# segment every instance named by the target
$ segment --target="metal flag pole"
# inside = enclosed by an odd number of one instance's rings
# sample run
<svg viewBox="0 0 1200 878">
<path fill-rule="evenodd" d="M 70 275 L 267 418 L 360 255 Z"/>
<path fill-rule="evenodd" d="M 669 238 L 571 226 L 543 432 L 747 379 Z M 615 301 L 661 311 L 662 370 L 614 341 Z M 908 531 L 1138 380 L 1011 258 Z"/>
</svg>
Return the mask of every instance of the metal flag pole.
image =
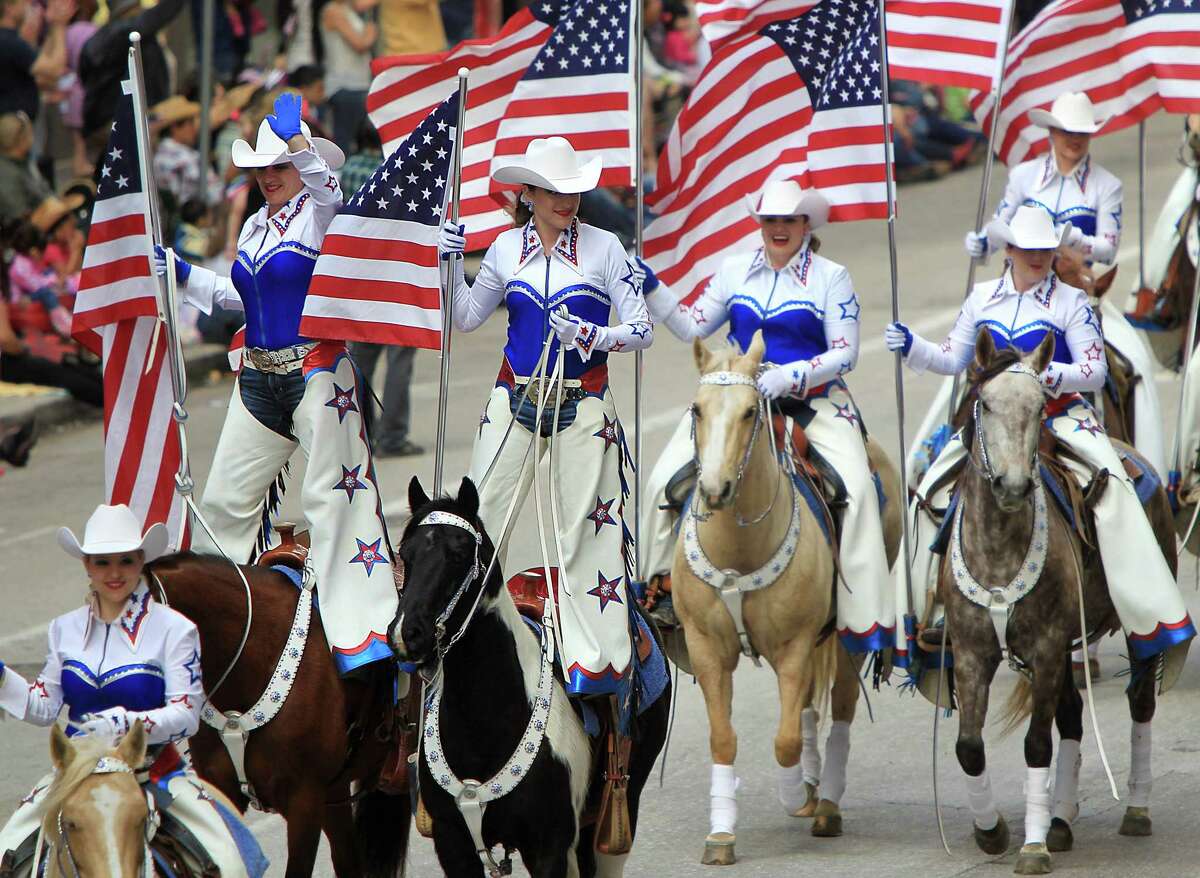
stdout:
<svg viewBox="0 0 1200 878">
<path fill-rule="evenodd" d="M 211 112 L 213 93 L 213 73 L 215 32 L 215 0 L 202 0 L 202 27 L 199 49 L 199 68 L 200 72 L 199 97 L 201 108 L 198 140 L 201 173 L 199 179 L 197 197 L 208 200 L 208 170 L 211 164 L 212 135 L 211 126 Z"/>
<path fill-rule="evenodd" d="M 1002 36 L 992 88 L 992 115 L 978 201 L 974 230 L 977 235 L 982 232 L 987 209 L 987 202 L 995 157 L 995 143 L 998 132 L 1004 76 L 1010 40 L 1012 2 L 1007 2 L 1002 12 L 1001 28 Z M 952 423 L 955 414 L 961 376 L 957 373 L 953 376 L 947 423 Z M 975 283 L 975 274 L 978 262 L 974 257 L 969 257 L 969 265 L 963 300 L 970 295 Z"/>
<path fill-rule="evenodd" d="M 453 324 L 454 271 L 451 261 L 447 260 L 442 266 L 441 277 L 441 304 L 442 318 L 439 360 L 440 371 L 433 486 L 435 497 L 443 492 L 443 483 L 448 397 L 451 339 Z M 469 70 L 464 66 L 458 70 L 458 115 L 455 129 L 450 210 L 450 221 L 457 223 L 459 219 L 461 186 L 463 135 L 466 112 Z"/>
<path fill-rule="evenodd" d="M 1147 170 L 1147 138 L 1145 120 L 1138 123 L 1138 276 L 1138 289 L 1145 287 L 1145 261 L 1144 257 L 1145 247 L 1145 197 Z"/>
<path fill-rule="evenodd" d="M 1188 399 L 1191 362 L 1194 354 L 1194 347 L 1198 320 L 1200 320 L 1200 268 L 1195 273 L 1191 304 L 1186 333 L 1182 340 L 1182 378 L 1176 416 L 1176 428 L 1168 461 L 1170 472 L 1168 482 L 1168 492 L 1178 490 L 1183 471 L 1183 462 L 1179 459 L 1182 452 L 1182 433 L 1185 426 L 1183 420 L 1185 406 Z M 1186 258 L 1187 243 L 1185 227 L 1183 244 Z M 1200 211 L 1200 201 L 1196 208 Z"/>
<path fill-rule="evenodd" d="M 640 260 L 643 256 L 644 218 L 645 193 L 643 184 L 644 138 L 643 122 L 643 62 L 644 40 L 642 36 L 642 4 L 636 1 L 633 5 L 633 25 L 630 32 L 634 41 L 633 126 L 632 139 L 635 198 L 635 256 Z M 640 528 L 641 520 L 643 475 L 642 471 L 643 351 L 638 349 L 635 353 L 634 400 L 634 528 L 634 573 L 640 580 L 643 575 L 640 564 L 642 553 Z"/>
</svg>

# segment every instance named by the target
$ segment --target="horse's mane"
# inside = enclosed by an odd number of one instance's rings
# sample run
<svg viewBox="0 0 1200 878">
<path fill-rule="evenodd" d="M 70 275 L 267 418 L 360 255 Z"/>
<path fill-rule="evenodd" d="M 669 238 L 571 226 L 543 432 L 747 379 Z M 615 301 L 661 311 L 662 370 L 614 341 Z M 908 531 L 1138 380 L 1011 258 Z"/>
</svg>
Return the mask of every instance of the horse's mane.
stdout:
<svg viewBox="0 0 1200 878">
<path fill-rule="evenodd" d="M 734 361 L 746 355 L 738 345 L 731 341 L 727 341 L 710 351 L 712 358 L 710 365 L 710 371 L 722 371 L 730 369 Z"/>
<path fill-rule="evenodd" d="M 116 750 L 103 735 L 87 735 L 73 738 L 71 744 L 75 751 L 75 756 L 65 770 L 56 774 L 46 795 L 38 806 L 43 819 L 43 831 L 52 837 L 57 838 L 57 831 L 56 819 L 66 802 L 86 779 L 92 775 L 98 761 L 101 757 L 115 754 Z"/>
</svg>

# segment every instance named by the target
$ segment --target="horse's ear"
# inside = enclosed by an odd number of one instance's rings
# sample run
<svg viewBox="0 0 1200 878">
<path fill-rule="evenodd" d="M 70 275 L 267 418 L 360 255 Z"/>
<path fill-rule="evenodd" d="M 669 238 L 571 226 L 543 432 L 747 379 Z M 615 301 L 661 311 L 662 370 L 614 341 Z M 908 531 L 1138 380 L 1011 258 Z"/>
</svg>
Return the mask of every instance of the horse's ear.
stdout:
<svg viewBox="0 0 1200 878">
<path fill-rule="evenodd" d="M 139 718 L 123 737 L 117 748 L 117 755 L 128 765 L 132 767 L 141 766 L 145 759 L 147 745 L 145 729 L 142 722 Z"/>
<path fill-rule="evenodd" d="M 76 751 L 69 738 L 60 726 L 56 724 L 52 727 L 50 742 L 50 750 L 53 767 L 60 773 L 70 766 L 75 757 Z"/>
<path fill-rule="evenodd" d="M 987 371 L 996 353 L 996 349 L 994 339 L 990 331 L 986 328 L 981 328 L 977 334 L 975 349 L 975 361 L 980 371 Z"/>
<path fill-rule="evenodd" d="M 466 509 L 471 517 L 475 517 L 478 513 L 480 502 L 478 491 L 473 481 L 468 477 L 464 476 L 461 482 L 457 499 L 457 502 Z"/>
<path fill-rule="evenodd" d="M 1112 268 L 1095 280 L 1092 296 L 1097 299 L 1103 297 L 1110 289 L 1116 277 L 1119 268 L 1115 264 Z"/>
<path fill-rule="evenodd" d="M 698 372 L 702 375 L 710 371 L 709 367 L 713 358 L 712 354 L 706 347 L 699 338 L 693 339 L 693 353 Z"/>
<path fill-rule="evenodd" d="M 1042 341 L 1026 361 L 1039 376 L 1043 373 L 1051 361 L 1054 353 L 1056 340 L 1053 333 L 1047 332 Z"/>
<path fill-rule="evenodd" d="M 410 513 L 414 513 L 429 503 L 430 499 L 421 485 L 418 477 L 414 475 L 410 481 L 409 488 L 409 503 Z"/>
<path fill-rule="evenodd" d="M 757 370 L 761 364 L 765 351 L 765 344 L 761 329 L 755 332 L 752 338 L 751 343 L 747 351 L 744 359 L 749 362 L 752 372 Z"/>
</svg>

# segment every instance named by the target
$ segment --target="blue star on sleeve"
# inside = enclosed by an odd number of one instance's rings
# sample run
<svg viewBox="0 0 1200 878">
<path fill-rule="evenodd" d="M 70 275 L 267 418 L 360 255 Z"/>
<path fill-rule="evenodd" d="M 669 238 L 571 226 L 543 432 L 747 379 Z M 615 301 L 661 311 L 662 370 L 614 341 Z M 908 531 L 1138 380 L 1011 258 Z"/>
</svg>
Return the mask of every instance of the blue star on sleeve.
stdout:
<svg viewBox="0 0 1200 878">
<path fill-rule="evenodd" d="M 858 321 L 860 311 L 860 306 L 855 294 L 851 294 L 849 298 L 837 304 L 841 311 L 841 319 Z"/>
<path fill-rule="evenodd" d="M 619 279 L 629 286 L 632 294 L 639 297 L 643 295 L 643 282 L 639 274 L 635 269 L 632 263 L 626 260 L 626 273 Z"/>
</svg>

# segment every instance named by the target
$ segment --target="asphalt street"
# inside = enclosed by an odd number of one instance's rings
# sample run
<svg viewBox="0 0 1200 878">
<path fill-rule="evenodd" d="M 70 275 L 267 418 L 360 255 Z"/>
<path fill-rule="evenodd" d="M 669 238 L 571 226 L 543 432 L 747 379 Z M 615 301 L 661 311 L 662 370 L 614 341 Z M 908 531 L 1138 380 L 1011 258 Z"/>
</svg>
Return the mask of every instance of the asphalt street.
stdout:
<svg viewBox="0 0 1200 878">
<path fill-rule="evenodd" d="M 1020 734 L 1002 738 L 996 728 L 987 730 L 988 759 L 998 801 L 1013 830 L 1013 847 L 1005 857 L 991 858 L 974 848 L 961 773 L 953 754 L 956 718 L 941 719 L 936 757 L 950 856 L 940 846 L 932 801 L 933 707 L 888 687 L 870 697 L 874 722 L 862 706 L 853 730 L 842 839 L 813 839 L 806 821 L 786 817 L 776 799 L 772 741 L 778 713 L 774 674 L 744 662 L 736 677 L 735 722 L 740 734 L 738 860 L 730 875 L 915 876 L 1003 875 L 1011 872 L 1022 833 L 1024 764 Z M 0 659 L 32 674 L 41 665 L 47 620 L 78 605 L 85 592 L 81 569 L 55 544 L 54 531 L 63 524 L 79 529 L 104 492 L 101 426 L 94 422 L 43 438 L 29 467 L 0 476 Z M 1109 794 L 1089 725 L 1083 748 L 1082 813 L 1075 827 L 1076 851 L 1054 856 L 1056 873 L 1084 876 L 1187 876 L 1200 874 L 1200 836 L 1195 806 L 1200 780 L 1200 658 L 1194 654 L 1175 689 L 1162 700 L 1154 725 L 1154 837 L 1130 840 L 1116 834 L 1124 806 Z M 896 229 L 902 314 L 911 327 L 937 339 L 948 328 L 963 294 L 967 266 L 962 237 L 974 221 L 980 176 L 977 168 L 939 181 L 902 188 Z M 643 799 L 639 836 L 627 874 L 673 876 L 712 874 L 698 863 L 707 826 L 709 756 L 702 696 L 690 678 L 679 677 L 674 731 L 660 786 L 657 774 Z M 890 317 L 887 229 L 881 221 L 825 227 L 822 254 L 849 267 L 862 303 L 864 349 L 849 383 L 870 429 L 894 455 L 898 447 L 892 359 L 882 347 L 882 329 Z M 505 328 L 502 313 L 473 335 L 454 335 L 446 466 L 450 486 L 466 469 L 482 403 L 494 380 Z M 695 389 L 691 351 L 662 328 L 645 358 L 644 469 L 649 469 Z M 47 765 L 47 732 L 10 720 L 0 725 L 0 818 L 7 815 Z M 1125 235 L 1116 290 L 1120 306 L 1137 273 L 1137 138 L 1134 129 L 1095 142 L 1094 157 L 1125 181 Z M 1129 720 L 1123 694 L 1121 644 L 1111 639 L 1102 646 L 1103 679 L 1095 689 L 1103 740 L 1123 797 L 1128 760 Z M 232 385 L 228 379 L 193 390 L 188 402 L 191 461 L 199 486 L 203 486 Z M 1149 127 L 1148 224 L 1175 178 L 1179 118 L 1159 115 Z M 390 522 L 397 527 L 406 517 L 406 484 L 414 472 L 429 483 L 432 453 L 416 458 L 379 461 L 378 473 Z M 437 356 L 422 351 L 415 367 L 413 440 L 432 448 L 437 394 Z M 274 864 L 270 874 L 281 874 L 286 851 L 280 819 L 251 813 L 249 819 Z M 914 430 L 938 385 L 935 377 L 905 375 L 907 427 Z M 618 407 L 630 430 L 633 422 L 632 355 L 611 356 Z M 519 529 L 508 557 L 514 569 L 537 560 L 533 525 Z M 417 838 L 411 850 L 411 875 L 439 875 L 431 844 Z M 1200 615 L 1196 562 L 1188 558 L 1180 576 L 1194 616 Z M 1164 374 L 1155 378 L 1170 422 L 1174 421 L 1178 379 Z M 1008 692 L 1014 677 L 1005 669 L 995 684 L 993 703 Z M 288 492 L 283 515 L 299 519 L 299 489 Z M 998 167 L 988 209 L 1001 194 L 1006 172 Z M 999 267 L 995 259 L 978 277 L 995 277 Z M 324 853 L 316 874 L 334 874 Z M 298 486 L 303 467 L 297 467 L 291 484 Z"/>
</svg>

